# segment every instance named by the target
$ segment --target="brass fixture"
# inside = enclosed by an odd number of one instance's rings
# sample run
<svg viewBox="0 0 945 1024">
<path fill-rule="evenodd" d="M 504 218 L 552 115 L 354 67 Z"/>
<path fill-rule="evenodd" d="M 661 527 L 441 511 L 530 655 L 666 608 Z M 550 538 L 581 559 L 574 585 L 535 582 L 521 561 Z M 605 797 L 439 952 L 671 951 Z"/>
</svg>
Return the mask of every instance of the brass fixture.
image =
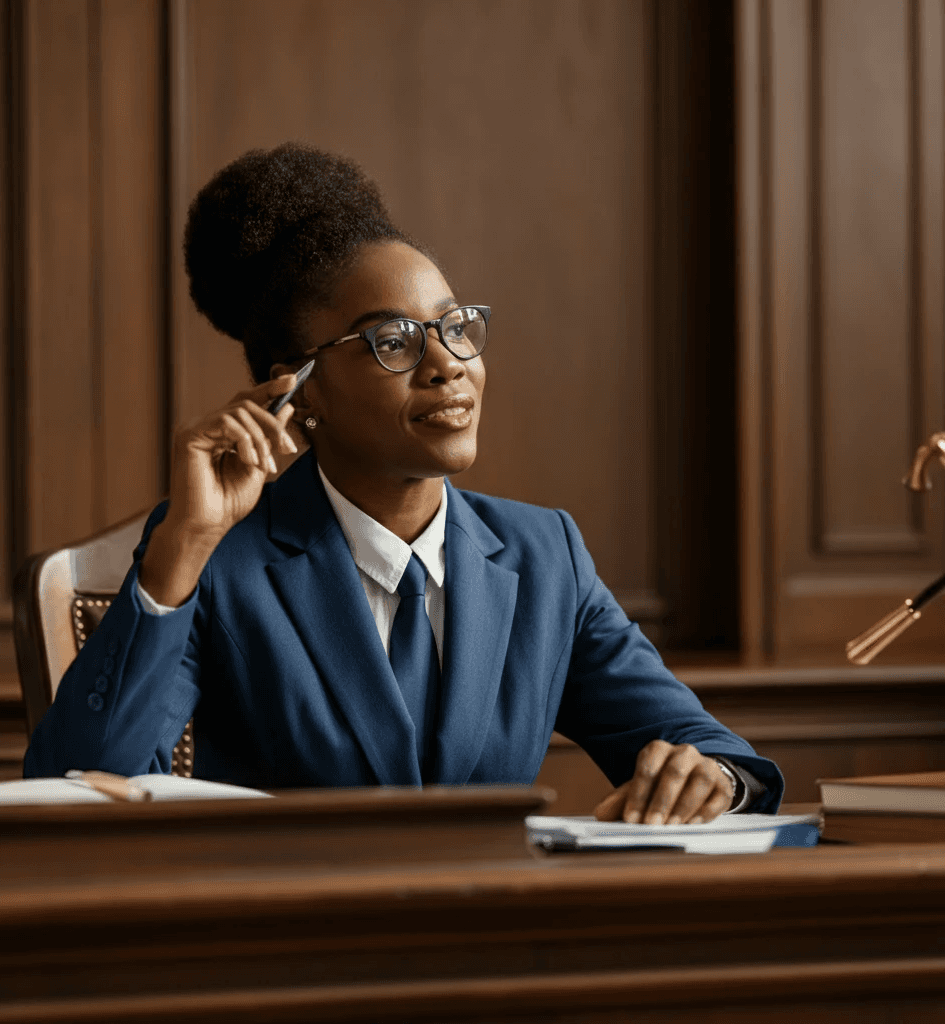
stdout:
<svg viewBox="0 0 945 1024">
<path fill-rule="evenodd" d="M 931 461 L 937 455 L 941 463 L 945 467 L 945 432 L 938 432 L 931 435 L 927 442 L 918 448 L 908 475 L 903 480 L 904 485 L 913 491 L 931 490 L 932 485 L 929 472 Z"/>
<path fill-rule="evenodd" d="M 866 665 L 881 651 L 921 617 L 921 608 L 945 589 L 945 576 L 941 576 L 915 597 L 909 599 L 867 630 L 846 644 L 847 659 L 858 665 Z M 912 491 L 918 492 L 931 489 L 930 468 L 932 461 L 936 456 L 945 468 L 945 432 L 938 432 L 931 435 L 926 443 L 917 448 L 909 473 L 903 480 L 903 484 Z"/>
</svg>

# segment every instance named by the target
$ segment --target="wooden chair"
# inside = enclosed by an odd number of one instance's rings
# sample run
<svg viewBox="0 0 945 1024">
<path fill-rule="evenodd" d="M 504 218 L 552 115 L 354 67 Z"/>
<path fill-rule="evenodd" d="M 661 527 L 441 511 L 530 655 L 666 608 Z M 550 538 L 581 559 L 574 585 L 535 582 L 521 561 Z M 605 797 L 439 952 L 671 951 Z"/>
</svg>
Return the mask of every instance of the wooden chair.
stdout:
<svg viewBox="0 0 945 1024">
<path fill-rule="evenodd" d="M 148 512 L 142 512 L 69 547 L 32 555 L 21 567 L 14 580 L 14 636 L 19 676 L 26 714 L 28 730 L 31 734 L 50 705 L 66 670 L 103 617 L 132 563 L 132 553 L 139 541 Z M 173 755 L 172 774 L 190 776 L 193 768 L 193 744 L 192 723 L 188 723 Z"/>
</svg>

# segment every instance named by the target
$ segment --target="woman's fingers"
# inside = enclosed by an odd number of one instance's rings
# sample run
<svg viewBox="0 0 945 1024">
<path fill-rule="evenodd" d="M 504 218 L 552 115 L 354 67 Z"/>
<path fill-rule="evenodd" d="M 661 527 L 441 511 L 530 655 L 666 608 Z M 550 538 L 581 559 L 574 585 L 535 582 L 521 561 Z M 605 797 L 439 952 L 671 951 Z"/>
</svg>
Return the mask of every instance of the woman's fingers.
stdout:
<svg viewBox="0 0 945 1024">
<path fill-rule="evenodd" d="M 275 415 L 269 413 L 267 408 L 274 399 L 292 390 L 296 381 L 296 374 L 287 374 L 266 382 L 249 391 L 236 396 L 233 403 L 247 409 L 264 430 L 272 445 L 285 453 L 295 453 L 298 449 L 285 427 L 295 411 L 290 401 Z"/>
<path fill-rule="evenodd" d="M 674 745 L 656 739 L 639 752 L 633 778 L 610 794 L 595 807 L 594 816 L 599 820 L 661 825 L 712 820 L 730 806 L 732 795 L 731 784 L 714 760 L 701 754 L 695 747 L 688 745 Z"/>
<path fill-rule="evenodd" d="M 269 473 L 274 473 L 278 471 L 273 457 L 271 444 L 262 427 L 253 414 L 252 409 L 259 407 L 248 401 L 232 410 L 232 414 L 236 417 L 253 440 L 254 451 L 258 458 L 255 464 L 259 466 Z"/>
<path fill-rule="evenodd" d="M 703 766 L 698 764 L 690 774 L 682 790 L 668 814 L 665 822 L 670 825 L 708 821 L 715 817 L 729 806 L 731 801 L 730 785 L 720 771 L 714 772 L 710 763 Z M 729 794 L 727 803 L 724 795 L 727 790 Z M 718 806 L 718 810 L 713 811 L 714 806 Z"/>
<path fill-rule="evenodd" d="M 219 447 L 225 451 L 230 450 L 235 450 L 242 462 L 248 466 L 262 467 L 254 439 L 252 435 L 234 412 L 225 412 L 221 414 L 218 430 L 207 432 L 212 436 L 216 432 L 219 442 Z"/>
<path fill-rule="evenodd" d="M 644 814 L 643 821 L 648 824 L 665 824 L 674 812 L 674 808 L 682 796 L 691 779 L 698 788 L 700 805 L 714 786 L 715 778 L 709 779 L 710 767 L 714 763 L 703 757 L 695 747 L 684 745 L 675 748 L 665 763 Z"/>
<path fill-rule="evenodd" d="M 632 823 L 640 822 L 666 760 L 675 748 L 665 741 L 655 740 L 645 746 L 638 754 L 633 778 L 613 792 L 598 805 L 594 812 L 596 819 L 604 821 L 614 821 L 621 820 Z"/>
<path fill-rule="evenodd" d="M 622 815 L 624 821 L 630 822 L 661 823 L 652 820 L 652 804 L 654 795 L 661 784 L 668 760 L 677 748 L 664 741 L 656 740 L 646 745 L 638 754 L 634 776 L 629 782 L 628 797 Z"/>
<path fill-rule="evenodd" d="M 697 814 L 688 819 L 690 823 L 710 822 L 730 808 L 733 794 L 730 782 L 726 779 L 712 794 L 709 800 L 705 802 Z"/>
</svg>

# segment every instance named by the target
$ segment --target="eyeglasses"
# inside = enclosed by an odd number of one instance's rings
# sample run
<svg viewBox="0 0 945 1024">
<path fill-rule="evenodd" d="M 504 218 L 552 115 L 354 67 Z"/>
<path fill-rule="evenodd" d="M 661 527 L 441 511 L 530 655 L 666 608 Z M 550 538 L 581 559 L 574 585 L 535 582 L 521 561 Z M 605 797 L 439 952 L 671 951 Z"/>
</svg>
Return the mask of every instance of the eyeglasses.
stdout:
<svg viewBox="0 0 945 1024">
<path fill-rule="evenodd" d="M 409 371 L 420 363 L 426 351 L 428 330 L 435 328 L 442 344 L 458 359 L 470 360 L 480 355 L 485 348 L 491 309 L 485 306 L 465 306 L 450 311 L 439 319 L 423 322 L 403 318 L 387 321 L 358 333 L 327 342 L 306 351 L 304 355 L 310 355 L 322 349 L 340 345 L 348 341 L 361 338 L 369 344 L 379 364 L 390 371 L 398 373 Z"/>
</svg>

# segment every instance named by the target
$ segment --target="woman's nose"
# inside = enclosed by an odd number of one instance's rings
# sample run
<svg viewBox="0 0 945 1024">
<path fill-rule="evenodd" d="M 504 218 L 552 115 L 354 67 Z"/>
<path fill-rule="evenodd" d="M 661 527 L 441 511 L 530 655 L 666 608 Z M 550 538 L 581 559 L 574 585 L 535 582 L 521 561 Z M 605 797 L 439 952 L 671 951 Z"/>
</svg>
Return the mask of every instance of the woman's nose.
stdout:
<svg viewBox="0 0 945 1024">
<path fill-rule="evenodd" d="M 429 383 L 437 383 L 456 379 L 466 375 L 464 362 L 456 357 L 441 340 L 436 329 L 431 327 L 427 332 L 427 345 L 425 353 L 418 368 Z"/>
</svg>

